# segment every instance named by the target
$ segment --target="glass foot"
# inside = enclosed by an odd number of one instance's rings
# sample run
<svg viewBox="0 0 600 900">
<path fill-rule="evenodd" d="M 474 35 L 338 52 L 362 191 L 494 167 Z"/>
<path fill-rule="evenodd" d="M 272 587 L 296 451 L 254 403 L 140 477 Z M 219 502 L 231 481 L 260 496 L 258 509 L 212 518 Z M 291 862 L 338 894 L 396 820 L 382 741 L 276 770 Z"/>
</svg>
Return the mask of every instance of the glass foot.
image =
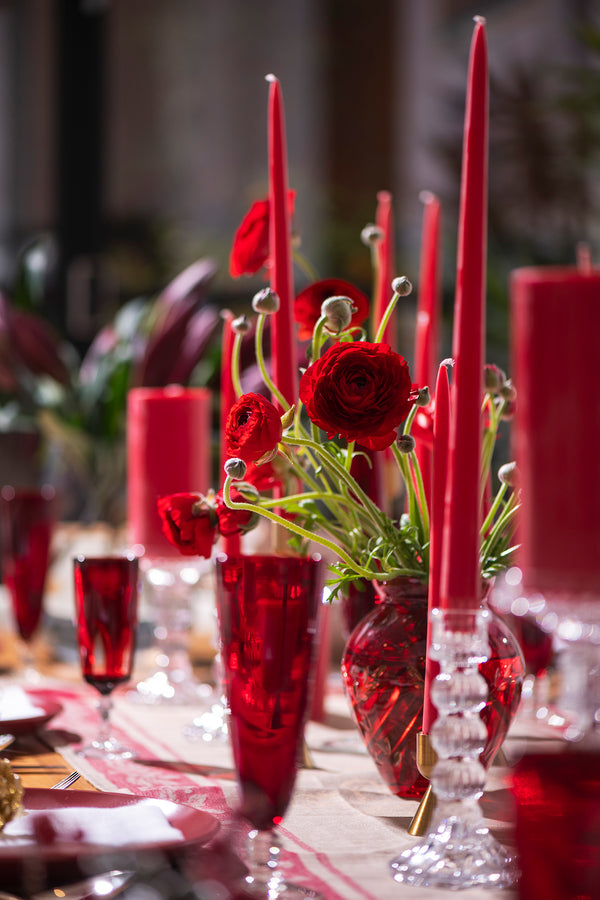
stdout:
<svg viewBox="0 0 600 900">
<path fill-rule="evenodd" d="M 87 758 L 112 760 L 110 759 L 135 759 L 137 755 L 135 751 L 113 739 L 96 740 L 76 751 L 78 755 Z"/>
<path fill-rule="evenodd" d="M 253 829 L 248 833 L 248 858 L 249 870 L 244 879 L 244 896 L 254 897 L 258 900 L 323 900 L 322 894 L 315 890 L 286 881 L 279 866 L 279 861 L 281 850 L 279 835 L 273 831 L 261 831 Z"/>
<path fill-rule="evenodd" d="M 136 702 L 151 704 L 193 705 L 208 699 L 212 691 L 212 686 L 197 682 L 191 678 L 184 672 L 172 671 L 168 673 L 162 670 L 158 670 L 143 680 L 137 683 L 134 690 L 128 692 L 128 698 Z"/>
<path fill-rule="evenodd" d="M 220 699 L 212 703 L 209 708 L 193 719 L 184 729 L 184 736 L 191 741 L 202 741 L 207 743 L 228 740 L 229 735 L 228 724 L 228 711 L 225 702 Z"/>
<path fill-rule="evenodd" d="M 404 851 L 390 863 L 394 880 L 398 882 L 416 886 L 437 887 L 456 890 L 473 887 L 507 888 L 515 885 L 518 879 L 518 868 L 516 862 L 496 840 L 482 823 L 481 819 L 477 814 L 470 822 L 465 820 L 464 808 L 459 816 L 446 816 L 427 836 L 424 842 Z"/>
</svg>

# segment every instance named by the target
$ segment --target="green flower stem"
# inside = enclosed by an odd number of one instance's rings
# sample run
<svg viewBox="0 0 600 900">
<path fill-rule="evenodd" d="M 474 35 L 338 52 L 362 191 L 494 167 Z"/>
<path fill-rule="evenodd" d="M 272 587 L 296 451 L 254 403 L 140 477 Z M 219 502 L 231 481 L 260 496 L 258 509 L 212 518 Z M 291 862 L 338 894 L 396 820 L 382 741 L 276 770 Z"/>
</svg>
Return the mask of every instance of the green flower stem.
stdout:
<svg viewBox="0 0 600 900">
<path fill-rule="evenodd" d="M 294 533 L 308 542 L 315 542 L 335 553 L 343 563 L 362 577 L 372 579 L 377 574 L 357 564 L 346 552 L 342 547 L 322 536 L 309 531 L 292 521 L 288 520 L 266 508 L 250 503 L 237 503 L 232 500 L 230 493 L 230 489 L 232 481 L 231 476 L 227 476 L 223 488 L 223 495 L 225 502 L 229 508 L 249 511 L 257 513 L 267 518 L 271 521 Z"/>
<path fill-rule="evenodd" d="M 399 294 L 395 292 L 394 293 L 387 307 L 377 330 L 374 340 L 375 343 L 382 343 L 384 333 L 393 311 L 399 299 Z"/>
<path fill-rule="evenodd" d="M 408 507 L 408 514 L 411 522 L 416 522 L 422 540 L 424 540 L 423 531 L 423 525 L 415 490 L 415 486 L 412 478 L 407 455 L 401 452 L 395 443 L 391 445 L 394 456 L 398 465 L 407 491 Z"/>
<path fill-rule="evenodd" d="M 310 354 L 311 363 L 314 363 L 320 356 L 322 347 L 325 341 L 323 334 L 327 320 L 327 316 L 321 315 L 314 326 Z"/>
<path fill-rule="evenodd" d="M 489 419 L 489 423 L 484 432 L 481 451 L 481 467 L 480 474 L 482 495 L 490 471 L 498 427 L 499 416 L 492 397 L 487 393 L 484 399 L 482 411 L 484 414 L 487 408 Z"/>
<path fill-rule="evenodd" d="M 497 492 L 493 502 L 489 510 L 481 527 L 480 532 L 482 540 L 485 538 L 494 521 L 496 514 L 501 506 L 504 495 L 508 487 L 505 483 L 502 482 Z"/>
<path fill-rule="evenodd" d="M 318 273 L 307 258 L 297 250 L 294 250 L 292 255 L 293 257 L 293 261 L 297 264 L 299 268 L 312 283 L 319 279 Z"/>
<path fill-rule="evenodd" d="M 355 441 L 350 441 L 347 445 L 346 459 L 345 464 L 346 471 L 350 472 L 354 453 Z"/>
<path fill-rule="evenodd" d="M 421 514 L 423 531 L 423 540 L 425 541 L 429 533 L 430 526 L 427 500 L 426 498 L 422 474 L 416 453 L 412 451 L 409 457 L 413 473 L 416 481 L 418 496 L 418 501 Z"/>
<path fill-rule="evenodd" d="M 231 373 L 234 390 L 238 398 L 242 396 L 243 393 L 241 385 L 240 372 L 240 359 L 242 338 L 242 334 L 235 334 L 232 350 L 231 369 Z"/>
<path fill-rule="evenodd" d="M 278 402 L 284 411 L 290 408 L 289 404 L 270 377 L 267 371 L 264 358 L 262 343 L 266 316 L 262 313 L 258 315 L 255 336 L 255 353 L 257 362 L 265 385 Z"/>
<path fill-rule="evenodd" d="M 511 495 L 505 506 L 502 514 L 498 519 L 489 535 L 483 543 L 481 547 L 480 558 L 485 561 L 492 556 L 497 545 L 503 540 L 508 544 L 512 536 L 508 531 L 508 527 L 518 512 L 519 506 L 514 500 L 514 495 Z"/>
<path fill-rule="evenodd" d="M 310 447 L 327 468 L 331 469 L 341 480 L 345 482 L 364 508 L 371 514 L 374 527 L 380 527 L 385 520 L 385 516 L 377 506 L 360 487 L 353 477 L 328 453 L 323 449 L 319 443 L 301 438 L 284 436 L 281 441 L 284 445 Z"/>
</svg>

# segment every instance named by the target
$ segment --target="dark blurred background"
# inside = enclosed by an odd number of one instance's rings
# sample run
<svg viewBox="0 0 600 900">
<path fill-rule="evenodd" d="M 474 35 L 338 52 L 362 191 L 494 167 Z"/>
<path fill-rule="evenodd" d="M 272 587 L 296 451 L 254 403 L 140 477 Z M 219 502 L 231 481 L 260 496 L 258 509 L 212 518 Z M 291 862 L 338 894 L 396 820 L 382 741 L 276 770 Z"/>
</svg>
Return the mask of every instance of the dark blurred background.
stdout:
<svg viewBox="0 0 600 900">
<path fill-rule="evenodd" d="M 297 190 L 295 225 L 304 253 L 322 276 L 347 278 L 369 292 L 371 283 L 370 255 L 359 239 L 362 227 L 374 219 L 377 191 L 390 190 L 394 198 L 397 273 L 407 275 L 417 287 L 423 189 L 438 193 L 443 206 L 445 348 L 448 355 L 453 293 L 461 144 L 468 52 L 475 13 L 487 17 L 491 83 L 488 359 L 501 365 L 506 361 L 507 274 L 514 266 L 539 262 L 573 263 L 578 242 L 588 242 L 594 255 L 599 245 L 600 57 L 600 8 L 593 0 L 417 0 L 294 0 L 168 0 L 3 0 L 0 9 L 0 284 L 16 303 L 32 304 L 80 352 L 127 300 L 152 296 L 193 260 L 211 256 L 219 267 L 210 292 L 217 306 L 242 306 L 263 281 L 228 277 L 228 257 L 234 230 L 252 201 L 267 193 L 267 73 L 274 72 L 281 81 L 286 111 L 290 185 Z M 404 304 L 397 349 L 410 359 L 416 293 Z M 28 251 L 28 271 L 39 274 L 36 291 L 20 295 L 23 251 Z"/>
<path fill-rule="evenodd" d="M 572 261 L 576 241 L 597 239 L 600 94 L 598 4 L 589 0 L 378 0 L 377 4 L 350 0 L 229 0 L 7 0 L 0 4 L 0 278 L 9 282 L 16 255 L 23 244 L 43 232 L 56 238 L 56 277 L 49 289 L 47 314 L 74 339 L 85 340 L 95 332 L 98 320 L 121 299 L 153 290 L 198 256 L 211 255 L 220 263 L 216 286 L 224 296 L 251 289 L 228 278 L 227 261 L 233 231 L 251 201 L 266 194 L 267 73 L 274 72 L 281 80 L 286 108 L 290 183 L 298 191 L 296 224 L 304 251 L 322 273 L 370 283 L 369 258 L 357 236 L 374 215 L 376 191 L 387 188 L 394 195 L 398 269 L 417 280 L 422 189 L 438 191 L 444 206 L 447 280 L 451 283 L 466 64 L 474 13 L 486 15 L 492 81 L 490 191 L 490 276 L 494 292 L 503 293 L 505 267 L 540 260 Z"/>
</svg>

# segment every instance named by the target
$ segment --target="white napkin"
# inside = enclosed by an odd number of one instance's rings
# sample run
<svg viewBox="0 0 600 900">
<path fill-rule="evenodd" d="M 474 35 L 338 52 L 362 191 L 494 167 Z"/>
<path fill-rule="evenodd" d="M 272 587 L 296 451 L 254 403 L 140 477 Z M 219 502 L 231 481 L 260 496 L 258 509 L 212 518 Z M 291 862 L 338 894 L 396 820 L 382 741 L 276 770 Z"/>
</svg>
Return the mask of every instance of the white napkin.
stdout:
<svg viewBox="0 0 600 900">
<path fill-rule="evenodd" d="M 44 714 L 45 710 L 37 705 L 22 688 L 16 685 L 8 685 L 0 689 L 0 726 L 3 720 L 10 721 L 29 718 Z"/>
<path fill-rule="evenodd" d="M 6 825 L 0 837 L 0 846 L 3 838 L 35 838 L 37 843 L 73 843 L 111 846 L 142 845 L 152 843 L 174 842 L 183 839 L 182 833 L 170 824 L 158 801 L 142 800 L 132 804 L 119 807 L 76 807 L 47 810 L 32 810 L 18 816 Z"/>
</svg>

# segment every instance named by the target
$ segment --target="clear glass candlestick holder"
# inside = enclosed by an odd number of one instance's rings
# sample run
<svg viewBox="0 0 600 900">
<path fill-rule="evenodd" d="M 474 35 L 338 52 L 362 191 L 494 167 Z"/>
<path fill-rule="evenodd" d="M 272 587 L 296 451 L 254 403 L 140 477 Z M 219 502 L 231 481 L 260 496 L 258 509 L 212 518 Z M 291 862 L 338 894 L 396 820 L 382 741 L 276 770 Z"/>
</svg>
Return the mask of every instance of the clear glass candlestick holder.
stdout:
<svg viewBox="0 0 600 900">
<path fill-rule="evenodd" d="M 432 686 L 432 700 L 439 713 L 429 736 L 438 758 L 430 779 L 437 802 L 430 829 L 423 842 L 406 850 L 391 862 L 394 880 L 408 884 L 457 890 L 472 887 L 508 887 L 516 883 L 518 874 L 515 862 L 491 834 L 484 822 L 479 805 L 485 784 L 486 772 L 479 759 L 486 743 L 486 729 L 480 715 L 487 699 L 488 687 L 477 668 L 489 657 L 488 626 L 490 615 L 488 610 L 433 610 L 431 654 L 440 664 L 440 672 Z"/>
<path fill-rule="evenodd" d="M 179 559 L 152 559 L 141 557 L 140 564 L 143 575 L 143 587 L 153 625 L 154 641 L 156 649 L 155 664 L 149 675 L 135 685 L 134 691 L 130 692 L 131 699 L 153 704 L 197 705 L 209 699 L 213 688 L 209 685 L 200 683 L 195 677 L 190 658 L 190 638 L 193 622 L 193 613 L 203 574 L 202 567 L 195 562 Z"/>
</svg>

